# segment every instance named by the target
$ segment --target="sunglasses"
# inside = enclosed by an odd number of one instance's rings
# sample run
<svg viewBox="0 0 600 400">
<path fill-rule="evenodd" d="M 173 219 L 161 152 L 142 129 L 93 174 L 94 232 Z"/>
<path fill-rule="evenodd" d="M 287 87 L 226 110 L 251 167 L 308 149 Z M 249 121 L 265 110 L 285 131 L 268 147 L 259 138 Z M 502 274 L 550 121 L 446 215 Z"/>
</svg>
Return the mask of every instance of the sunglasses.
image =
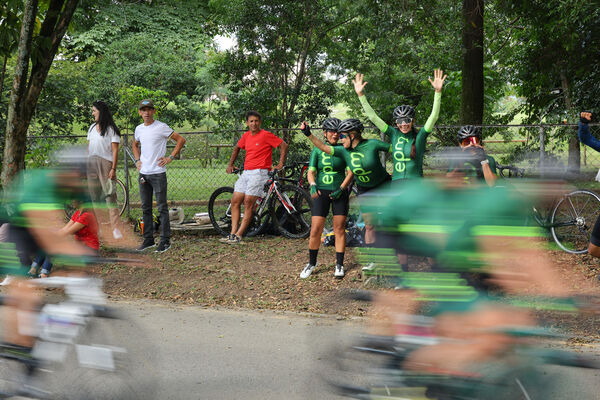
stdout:
<svg viewBox="0 0 600 400">
<path fill-rule="evenodd" d="M 398 118 L 400 119 L 396 119 L 396 123 L 399 125 L 408 125 L 412 122 L 412 118 Z"/>
<path fill-rule="evenodd" d="M 340 133 L 339 135 L 339 139 L 344 139 L 348 136 L 345 134 L 344 134 Z"/>
<path fill-rule="evenodd" d="M 472 136 L 461 140 L 461 145 L 463 146 L 476 145 L 480 145 L 481 143 L 481 139 L 477 137 Z"/>
</svg>

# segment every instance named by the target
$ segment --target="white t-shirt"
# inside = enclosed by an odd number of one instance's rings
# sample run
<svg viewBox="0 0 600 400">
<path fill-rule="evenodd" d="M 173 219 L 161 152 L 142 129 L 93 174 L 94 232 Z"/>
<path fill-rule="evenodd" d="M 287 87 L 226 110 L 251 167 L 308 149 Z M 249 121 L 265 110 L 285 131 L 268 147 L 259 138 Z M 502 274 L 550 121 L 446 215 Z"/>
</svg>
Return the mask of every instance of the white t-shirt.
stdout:
<svg viewBox="0 0 600 400">
<path fill-rule="evenodd" d="M 89 127 L 87 135 L 87 139 L 89 143 L 88 150 L 88 156 L 97 156 L 112 162 L 113 158 L 112 149 L 112 143 L 120 143 L 120 137 L 115 132 L 112 127 L 108 128 L 104 136 L 101 136 L 96 127 L 96 122 Z"/>
<path fill-rule="evenodd" d="M 158 159 L 165 156 L 166 152 L 166 145 L 168 139 L 174 131 L 168 125 L 156 120 L 148 126 L 141 124 L 136 127 L 134 135 L 136 141 L 140 142 L 141 146 L 141 154 L 140 159 L 142 164 L 140 173 L 145 174 L 156 174 L 166 172 L 166 168 L 158 166 Z"/>
</svg>

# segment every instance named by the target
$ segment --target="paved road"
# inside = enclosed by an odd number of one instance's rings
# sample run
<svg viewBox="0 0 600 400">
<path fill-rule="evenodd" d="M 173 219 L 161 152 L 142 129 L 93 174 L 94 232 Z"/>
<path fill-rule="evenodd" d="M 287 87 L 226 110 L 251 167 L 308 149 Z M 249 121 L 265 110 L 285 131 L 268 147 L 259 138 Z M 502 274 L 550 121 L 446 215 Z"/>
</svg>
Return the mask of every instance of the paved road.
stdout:
<svg viewBox="0 0 600 400">
<path fill-rule="evenodd" d="M 348 335 L 361 329 L 358 322 L 340 321 L 333 317 L 312 317 L 286 313 L 220 310 L 153 304 L 119 303 L 119 307 L 140 326 L 159 352 L 151 357 L 159 367 L 162 386 L 158 398 L 171 399 L 340 399 L 327 390 L 318 375 L 322 375 L 324 367 L 323 353 L 327 344 L 341 335 Z"/>
<path fill-rule="evenodd" d="M 150 303 L 116 303 L 142 330 L 152 344 L 149 355 L 158 370 L 161 383 L 157 399 L 340 399 L 325 388 L 318 376 L 327 375 L 328 371 L 324 349 L 335 340 L 361 330 L 360 321 L 337 320 L 333 317 L 313 317 L 286 313 L 220 310 Z M 590 395 L 586 393 L 600 393 L 599 372 L 562 368 L 557 372 L 572 378 L 556 397 L 562 399 L 600 399 L 600 395 Z M 132 345 L 145 336 L 131 337 Z"/>
</svg>

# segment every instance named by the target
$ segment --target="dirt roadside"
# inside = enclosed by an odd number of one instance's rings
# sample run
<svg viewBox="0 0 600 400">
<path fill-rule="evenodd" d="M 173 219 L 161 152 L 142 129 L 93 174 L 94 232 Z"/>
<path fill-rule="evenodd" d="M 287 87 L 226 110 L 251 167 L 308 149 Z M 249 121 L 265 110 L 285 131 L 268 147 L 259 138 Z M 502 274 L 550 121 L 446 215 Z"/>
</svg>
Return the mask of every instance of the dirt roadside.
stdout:
<svg viewBox="0 0 600 400">
<path fill-rule="evenodd" d="M 236 308 L 265 309 L 332 314 L 342 316 L 365 316 L 369 306 L 362 302 L 346 300 L 343 289 L 364 288 L 360 275 L 361 266 L 357 263 L 354 250 L 350 249 L 346 255 L 346 277 L 337 280 L 333 275 L 335 260 L 335 251 L 333 247 L 322 247 L 319 253 L 319 264 L 310 278 L 303 280 L 298 277 L 307 260 L 308 240 L 292 240 L 278 237 L 247 238 L 244 243 L 236 246 L 221 244 L 216 236 L 177 233 L 173 238 L 171 250 L 161 255 L 147 254 L 139 265 L 109 265 L 96 268 L 95 272 L 104 278 L 106 291 L 114 299 L 148 298 L 187 304 Z M 598 262 L 588 255 L 572 255 L 559 251 L 549 251 L 549 255 L 554 261 L 565 282 L 578 294 L 600 294 L 600 284 L 597 277 L 600 273 Z M 600 339 L 595 316 L 578 317 L 562 314 L 545 312 L 540 314 L 549 325 L 565 327 L 583 341 Z M 413 259 L 412 263 L 415 268 L 427 270 L 428 266 L 424 260 Z"/>
</svg>

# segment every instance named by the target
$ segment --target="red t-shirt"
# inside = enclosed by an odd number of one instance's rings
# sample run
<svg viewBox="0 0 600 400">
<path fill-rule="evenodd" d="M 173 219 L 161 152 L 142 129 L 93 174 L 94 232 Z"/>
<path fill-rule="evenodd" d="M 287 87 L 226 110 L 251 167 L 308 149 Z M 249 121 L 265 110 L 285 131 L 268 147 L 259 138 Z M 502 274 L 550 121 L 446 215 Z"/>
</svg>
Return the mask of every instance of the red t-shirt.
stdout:
<svg viewBox="0 0 600 400">
<path fill-rule="evenodd" d="M 70 219 L 74 222 L 78 222 L 85 225 L 82 229 L 75 233 L 75 239 L 82 242 L 87 246 L 98 251 L 99 247 L 98 230 L 98 226 L 97 221 L 93 213 L 87 211 L 82 213 L 80 210 L 77 210 Z"/>
<path fill-rule="evenodd" d="M 272 166 L 272 148 L 279 146 L 282 142 L 282 139 L 265 130 L 261 130 L 253 136 L 249 130 L 243 134 L 237 145 L 241 149 L 245 149 L 246 153 L 244 167 L 245 170 L 261 169 L 270 169 Z"/>
</svg>

